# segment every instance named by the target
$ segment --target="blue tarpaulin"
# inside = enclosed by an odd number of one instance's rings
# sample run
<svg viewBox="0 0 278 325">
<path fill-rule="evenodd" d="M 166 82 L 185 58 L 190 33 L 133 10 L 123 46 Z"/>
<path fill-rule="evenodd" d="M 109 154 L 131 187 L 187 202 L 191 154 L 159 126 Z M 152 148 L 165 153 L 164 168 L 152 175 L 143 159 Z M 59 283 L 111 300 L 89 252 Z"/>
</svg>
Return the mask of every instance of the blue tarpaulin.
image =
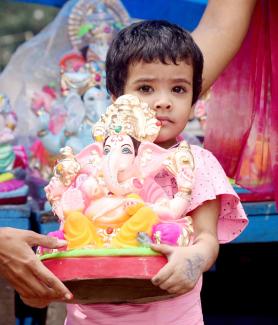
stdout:
<svg viewBox="0 0 278 325">
<path fill-rule="evenodd" d="M 149 1 L 151 0 L 122 0 L 122 2 L 126 8 L 129 13 L 131 17 L 135 18 L 144 19 L 165 19 L 178 24 L 191 31 L 198 23 L 207 4 L 207 0 L 173 0 L 169 1 L 155 0 Z M 65 0 L 17 0 L 15 1 L 29 3 L 34 3 L 53 6 L 60 7 L 67 1 Z"/>
</svg>

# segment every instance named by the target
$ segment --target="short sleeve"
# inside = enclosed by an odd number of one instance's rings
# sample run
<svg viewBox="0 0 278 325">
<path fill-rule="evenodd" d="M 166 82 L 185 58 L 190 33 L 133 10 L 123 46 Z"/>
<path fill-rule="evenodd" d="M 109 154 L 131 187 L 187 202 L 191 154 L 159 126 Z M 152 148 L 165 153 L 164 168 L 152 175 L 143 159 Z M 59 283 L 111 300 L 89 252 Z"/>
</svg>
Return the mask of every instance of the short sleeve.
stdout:
<svg viewBox="0 0 278 325">
<path fill-rule="evenodd" d="M 218 224 L 218 239 L 220 243 L 224 243 L 229 242 L 236 238 L 244 229 L 248 225 L 248 220 L 245 213 L 238 196 L 229 182 L 227 177 L 221 165 L 211 152 L 200 147 L 191 145 L 195 163 L 195 180 L 188 212 L 201 205 L 205 201 L 216 199 L 216 196 L 220 196 L 221 202 L 221 209 Z"/>
</svg>

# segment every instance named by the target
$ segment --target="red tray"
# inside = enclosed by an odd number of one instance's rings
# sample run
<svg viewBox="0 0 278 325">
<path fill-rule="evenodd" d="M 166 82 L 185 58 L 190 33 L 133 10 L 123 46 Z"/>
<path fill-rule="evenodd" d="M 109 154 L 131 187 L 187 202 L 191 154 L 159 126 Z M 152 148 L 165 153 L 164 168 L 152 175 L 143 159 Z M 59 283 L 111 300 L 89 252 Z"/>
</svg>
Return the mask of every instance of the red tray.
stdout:
<svg viewBox="0 0 278 325">
<path fill-rule="evenodd" d="M 164 256 L 144 256 L 140 257 L 128 256 L 97 257 L 78 257 L 47 259 L 42 262 L 60 279 L 61 279 L 74 295 L 73 303 L 89 304 L 100 303 L 144 303 L 161 300 L 168 299 L 174 296 L 152 284 L 151 279 L 168 261 Z"/>
</svg>

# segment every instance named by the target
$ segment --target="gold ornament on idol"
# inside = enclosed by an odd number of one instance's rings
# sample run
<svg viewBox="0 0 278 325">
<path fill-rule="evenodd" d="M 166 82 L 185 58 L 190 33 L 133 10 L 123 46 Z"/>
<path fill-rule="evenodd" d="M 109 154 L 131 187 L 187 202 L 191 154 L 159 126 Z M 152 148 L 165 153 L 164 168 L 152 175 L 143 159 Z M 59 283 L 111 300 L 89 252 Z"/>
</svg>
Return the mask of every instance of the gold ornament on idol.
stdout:
<svg viewBox="0 0 278 325">
<path fill-rule="evenodd" d="M 79 171 L 80 171 L 81 167 L 74 155 L 72 148 L 68 146 L 64 147 L 64 148 L 60 149 L 61 158 L 58 162 L 54 168 L 54 176 L 61 181 L 62 185 L 69 186 L 75 178 Z"/>
</svg>

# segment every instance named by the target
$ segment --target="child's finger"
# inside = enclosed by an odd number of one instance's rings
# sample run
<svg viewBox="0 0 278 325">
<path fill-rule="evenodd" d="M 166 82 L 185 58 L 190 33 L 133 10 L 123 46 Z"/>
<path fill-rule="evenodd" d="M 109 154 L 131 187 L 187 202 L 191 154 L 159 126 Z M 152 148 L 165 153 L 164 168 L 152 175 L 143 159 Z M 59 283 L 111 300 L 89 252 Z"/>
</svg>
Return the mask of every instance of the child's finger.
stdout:
<svg viewBox="0 0 278 325">
<path fill-rule="evenodd" d="M 175 294 L 179 295 L 184 294 L 190 291 L 190 289 L 187 289 L 180 286 L 174 285 L 176 286 L 170 286 L 165 290 L 169 291 L 167 292 L 171 294 Z"/>
<path fill-rule="evenodd" d="M 174 269 L 173 271 L 173 266 L 168 262 L 151 280 L 154 285 L 159 286 L 166 281 L 167 281 L 168 278 L 172 276 Z"/>
<path fill-rule="evenodd" d="M 176 273 L 174 269 L 173 271 L 169 277 L 163 282 L 160 283 L 159 287 L 164 290 L 166 290 L 171 293 L 170 291 L 174 290 L 173 289 L 174 287 L 175 291 L 172 293 L 175 293 L 179 291 L 184 286 L 183 283 L 180 278 Z"/>
<path fill-rule="evenodd" d="M 155 251 L 160 253 L 166 256 L 169 256 L 173 251 L 173 246 L 168 245 L 164 244 L 151 244 L 151 248 Z"/>
<path fill-rule="evenodd" d="M 173 276 L 171 275 L 166 281 L 162 282 L 159 286 L 162 290 L 165 290 L 169 292 L 170 294 L 170 291 L 169 291 L 175 284 L 174 279 L 173 281 Z"/>
</svg>

